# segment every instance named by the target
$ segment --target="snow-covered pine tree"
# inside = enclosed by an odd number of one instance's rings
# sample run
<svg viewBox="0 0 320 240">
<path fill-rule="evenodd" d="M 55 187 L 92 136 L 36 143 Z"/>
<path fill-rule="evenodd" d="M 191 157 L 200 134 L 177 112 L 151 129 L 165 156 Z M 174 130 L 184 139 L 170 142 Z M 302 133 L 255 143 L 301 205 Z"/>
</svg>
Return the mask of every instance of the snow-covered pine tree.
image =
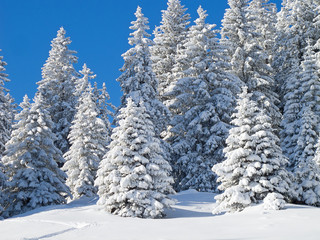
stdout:
<svg viewBox="0 0 320 240">
<path fill-rule="evenodd" d="M 315 15 L 314 20 L 314 24 L 313 24 L 315 29 L 320 29 L 320 3 L 319 1 L 315 1 L 316 4 L 314 4 L 314 11 Z M 320 36 L 318 35 L 315 39 L 315 50 L 317 53 L 317 58 L 320 59 L 320 52 L 319 54 L 320 46 Z"/>
<path fill-rule="evenodd" d="M 135 14 L 137 20 L 132 22 L 130 29 L 134 30 L 134 32 L 130 34 L 129 44 L 134 46 L 122 55 L 125 62 L 121 70 L 124 73 L 116 80 L 120 82 L 123 94 L 121 101 L 119 109 L 125 106 L 128 99 L 130 96 L 137 105 L 142 100 L 147 109 L 155 128 L 155 136 L 160 139 L 160 134 L 167 129 L 167 124 L 171 116 L 169 111 L 165 105 L 160 101 L 158 99 L 158 81 L 152 69 L 152 63 L 149 48 L 152 42 L 148 37 L 151 36 L 145 31 L 149 29 L 148 20 L 142 13 L 139 6 Z M 162 149 L 166 149 L 162 153 L 164 158 L 168 161 L 170 160 L 169 154 L 171 150 L 169 145 L 161 139 Z"/>
<path fill-rule="evenodd" d="M 94 89 L 93 92 L 96 103 L 98 107 L 98 109 L 99 115 L 98 113 L 99 118 L 101 118 L 105 125 L 107 132 L 107 136 L 111 136 L 112 130 L 111 124 L 110 122 L 110 118 L 114 118 L 114 113 L 116 109 L 116 108 L 110 101 L 110 97 L 108 92 L 106 86 L 105 82 L 103 82 L 101 90 L 97 88 L 97 84 L 95 81 L 94 85 Z"/>
<path fill-rule="evenodd" d="M 279 95 L 280 102 L 279 106 L 282 112 L 284 107 L 284 83 L 289 74 L 290 59 L 286 59 L 287 52 L 286 51 L 288 46 L 286 46 L 285 41 L 288 37 L 290 26 L 290 22 L 289 17 L 290 11 L 289 0 L 283 0 L 281 10 L 277 14 L 277 19 L 275 31 L 275 42 L 273 51 L 274 55 L 273 67 L 275 71 L 276 90 Z"/>
<path fill-rule="evenodd" d="M 112 130 L 111 124 L 109 118 L 114 116 L 115 106 L 109 101 L 110 97 L 107 91 L 105 83 L 103 83 L 102 89 L 98 89 L 97 82 L 94 82 L 94 86 L 92 90 L 92 99 L 96 105 L 96 110 L 98 114 L 97 116 L 102 120 L 106 128 L 106 134 L 107 146 L 109 143 Z M 82 93 L 86 92 L 88 88 L 91 84 L 90 80 L 95 79 L 96 76 L 86 64 L 84 64 L 82 69 L 79 73 L 84 77 L 77 79 L 76 84 L 76 90 L 75 95 L 79 98 L 82 94 Z M 80 100 L 78 98 L 78 105 L 80 104 Z"/>
<path fill-rule="evenodd" d="M 215 176 L 211 170 L 212 166 L 224 158 L 222 151 L 224 147 L 224 143 L 228 134 L 231 114 L 230 110 L 234 108 L 235 100 L 233 95 L 237 93 L 231 91 L 236 88 L 236 84 L 230 74 L 226 73 L 226 63 L 221 54 L 223 49 L 218 43 L 217 34 L 217 30 L 214 30 L 215 25 L 206 23 L 207 13 L 199 6 L 198 11 L 199 18 L 195 19 L 195 25 L 190 27 L 184 43 L 178 52 L 174 69 L 184 69 L 184 71 L 179 73 L 180 78 L 176 82 L 172 82 L 169 87 L 172 91 L 167 93 L 167 96 L 172 96 L 172 101 L 168 104 L 169 108 L 174 115 L 170 125 L 171 137 L 167 140 L 172 144 L 174 161 L 173 168 L 177 191 L 192 188 L 201 191 L 213 191 L 216 189 Z"/>
<path fill-rule="evenodd" d="M 2 163 L 2 161 L 0 158 L 0 221 L 3 217 L 4 211 L 8 203 L 8 196 L 6 191 L 8 186 L 8 179 L 5 173 L 4 172 L 4 167 Z"/>
<path fill-rule="evenodd" d="M 266 114 L 272 118 L 272 124 L 275 134 L 278 134 L 281 115 L 277 104 L 279 101 L 278 96 L 275 92 L 275 85 L 273 69 L 271 66 L 269 55 L 270 50 L 266 49 L 267 43 L 263 36 L 264 26 L 266 20 L 258 13 L 263 12 L 267 13 L 271 11 L 266 8 L 269 5 L 263 4 L 253 4 L 257 2 L 252 2 L 249 6 L 249 0 L 228 0 L 230 7 L 226 12 L 223 20 L 221 34 L 222 38 L 221 42 L 228 48 L 228 54 L 230 55 L 232 68 L 232 73 L 236 75 L 248 88 L 248 92 L 252 93 L 260 108 L 264 109 Z"/>
<path fill-rule="evenodd" d="M 275 51 L 276 53 L 274 67 L 276 70 L 276 78 L 278 83 L 281 87 L 280 96 L 281 101 L 283 104 L 283 119 L 282 124 L 281 139 L 283 151 L 292 163 L 295 157 L 294 154 L 294 149 L 297 143 L 298 134 L 297 127 L 299 120 L 300 122 L 299 116 L 301 96 L 298 89 L 300 88 L 299 77 L 300 66 L 305 56 L 308 43 L 307 44 L 308 38 L 311 42 L 310 45 L 314 46 L 315 42 L 319 37 L 320 32 L 318 28 L 314 27 L 316 2 L 309 0 L 304 1 L 290 0 L 283 1 L 283 6 L 278 16 L 277 30 L 278 36 L 276 40 L 277 44 Z"/>
<path fill-rule="evenodd" d="M 221 37 L 221 43 L 227 47 L 227 55 L 232 59 L 234 54 L 239 51 L 243 48 L 245 39 L 252 36 L 248 36 L 248 25 L 245 23 L 247 22 L 246 15 L 249 0 L 228 0 L 229 7 L 226 11 L 222 20 Z M 232 68 L 235 73 L 237 72 L 237 62 L 232 61 Z M 238 70 L 241 71 L 241 69 Z"/>
<path fill-rule="evenodd" d="M 94 181 L 96 177 L 96 173 L 100 162 L 106 153 L 107 144 L 110 142 L 108 133 L 103 121 L 98 116 L 98 110 L 93 96 L 91 84 L 88 82 L 87 90 L 83 91 L 79 99 L 79 103 L 77 107 L 77 111 L 68 137 L 71 144 L 69 151 L 64 154 L 65 159 L 66 161 L 62 169 L 66 172 L 68 177 L 66 183 L 70 189 L 74 199 L 78 199 L 82 196 L 92 197 L 97 193 L 97 189 L 94 185 Z"/>
<path fill-rule="evenodd" d="M 154 30 L 154 44 L 151 48 L 153 67 L 153 69 L 159 81 L 158 92 L 159 90 L 160 101 L 164 103 L 167 99 L 166 94 L 169 90 L 167 89 L 171 81 L 175 79 L 171 76 L 172 70 L 176 61 L 176 56 L 179 45 L 183 43 L 186 37 L 188 21 L 190 18 L 189 14 L 186 14 L 186 10 L 181 4 L 180 0 L 168 0 L 167 6 L 168 5 L 167 9 L 162 11 L 162 18 L 161 25 Z"/>
<path fill-rule="evenodd" d="M 121 70 L 124 73 L 117 79 L 120 83 L 123 93 L 121 100 L 121 108 L 126 105 L 127 100 L 130 96 L 137 105 L 141 101 L 143 101 L 152 119 L 156 132 L 156 136 L 160 136 L 161 132 L 166 129 L 168 119 L 170 114 L 168 109 L 158 100 L 158 93 L 157 91 L 158 81 L 152 69 L 152 65 L 149 47 L 153 42 L 147 37 L 151 36 L 145 31 L 149 29 L 148 20 L 143 14 L 139 6 L 135 14 L 137 20 L 132 22 L 130 29 L 134 30 L 134 32 L 130 33 L 129 44 L 133 47 L 121 56 L 124 58 L 124 65 Z"/>
<path fill-rule="evenodd" d="M 9 75 L 4 72 L 5 70 L 5 66 L 8 64 L 4 61 L 3 60 L 3 56 L 0 56 L 0 159 L 5 149 L 5 145 L 10 138 L 10 137 L 13 121 L 14 110 L 13 99 L 8 92 L 8 90 L 4 87 L 5 83 L 9 81 L 8 76 Z"/>
<path fill-rule="evenodd" d="M 301 69 L 298 78 L 298 91 L 294 92 L 299 96 L 299 113 L 297 114 L 294 132 L 297 134 L 291 140 L 295 142 L 295 144 L 291 158 L 291 169 L 293 169 L 297 191 L 299 195 L 297 200 L 307 204 L 320 206 L 320 170 L 316 163 L 318 156 L 317 148 L 317 144 L 319 137 L 319 128 L 320 114 L 319 110 L 320 98 L 319 67 L 317 63 L 315 52 L 313 50 L 312 41 L 309 39 L 304 55 L 304 59 L 301 64 Z"/>
<path fill-rule="evenodd" d="M 262 45 L 263 50 L 266 51 L 266 58 L 265 60 L 269 63 L 273 61 L 273 53 L 275 42 L 274 40 L 276 36 L 276 24 L 277 20 L 276 16 L 277 10 L 275 3 L 270 3 L 270 0 L 252 0 L 249 5 L 248 9 L 250 13 L 249 17 L 253 24 L 258 35 L 257 38 L 261 47 Z"/>
<path fill-rule="evenodd" d="M 90 81 L 91 80 L 96 78 L 96 77 L 95 73 L 94 75 L 90 68 L 88 68 L 85 62 L 82 68 L 83 69 L 78 72 L 82 75 L 82 78 L 78 78 L 75 83 L 75 93 L 74 93 L 78 98 L 83 94 L 81 93 L 85 92 L 88 88 Z"/>
<path fill-rule="evenodd" d="M 314 116 L 310 117 L 311 123 L 304 123 L 310 126 L 308 128 L 315 130 L 311 134 L 306 132 L 303 133 L 303 135 L 307 134 L 309 136 L 304 136 L 308 141 L 301 142 L 302 146 L 298 143 L 295 148 L 294 153 L 294 161 L 291 163 L 295 165 L 296 160 L 300 159 L 303 151 L 304 152 L 305 150 L 309 153 L 304 153 L 309 156 L 314 156 L 316 149 L 316 145 L 319 134 L 320 128 L 320 83 L 319 81 L 320 67 L 317 63 L 315 52 L 314 53 L 312 43 L 310 39 L 305 50 L 304 56 L 298 76 L 299 85 L 298 92 L 298 96 L 300 96 L 299 107 L 300 105 L 300 113 L 298 113 L 298 122 L 296 126 L 296 131 L 303 125 L 299 121 L 304 117 L 304 113 L 311 114 Z M 309 145 L 308 150 L 306 150 L 306 145 Z M 298 138 L 301 138 L 300 134 L 298 134 Z M 306 112 L 305 108 L 309 109 Z"/>
<path fill-rule="evenodd" d="M 222 183 L 218 188 L 224 192 L 216 197 L 218 205 L 214 211 L 215 214 L 224 211 L 240 211 L 253 203 L 261 202 L 270 193 L 274 192 L 283 195 L 286 199 L 290 199 L 294 193 L 291 189 L 290 175 L 285 169 L 287 162 L 279 146 L 279 139 L 274 133 L 272 127 L 272 119 L 266 114 L 264 110 L 259 109 L 257 102 L 254 99 L 252 93 L 247 93 L 247 88 L 244 87 L 237 104 L 236 112 L 233 116 L 232 123 L 235 127 L 230 130 L 229 135 L 226 142 L 227 146 L 224 150 L 226 156 L 226 160 L 214 166 L 213 169 L 219 177 L 217 181 Z"/>
<path fill-rule="evenodd" d="M 316 163 L 319 159 L 319 144 L 317 144 L 318 133 L 316 131 L 316 124 L 318 116 L 316 116 L 310 107 L 305 106 L 300 113 L 298 124 L 300 124 L 298 134 L 297 145 L 295 149 L 295 159 L 293 167 L 293 171 L 296 189 L 298 196 L 296 199 L 300 202 L 304 203 L 309 205 L 320 206 L 320 168 Z M 314 150 L 315 146 L 317 146 L 318 150 Z"/>
<path fill-rule="evenodd" d="M 53 131 L 57 136 L 56 145 L 64 154 L 69 148 L 69 143 L 67 138 L 71 124 L 75 114 L 75 108 L 77 100 L 75 93 L 75 85 L 78 74 L 72 65 L 77 62 L 77 57 L 73 55 L 77 52 L 68 49 L 68 46 L 71 42 L 70 38 L 65 36 L 66 32 L 61 26 L 57 34 L 57 37 L 52 40 L 51 45 L 52 48 L 49 53 L 49 57 L 44 65 L 42 69 L 42 80 L 38 82 L 38 93 L 41 93 L 45 101 L 46 105 L 41 107 L 48 110 L 53 122 Z"/>
<path fill-rule="evenodd" d="M 172 184 L 174 180 L 170 176 L 171 168 L 169 164 L 162 156 L 162 150 L 160 141 L 155 135 L 154 127 L 149 114 L 142 101 L 138 105 L 130 98 L 128 98 L 126 107 L 121 108 L 118 117 L 118 126 L 115 128 L 111 137 L 110 150 L 106 155 L 100 164 L 97 176 L 96 184 L 98 187 L 98 194 L 100 198 L 98 204 L 102 205 L 108 212 L 125 217 L 158 218 L 164 216 L 164 209 L 171 206 L 173 203 L 167 195 L 169 192 L 173 193 Z"/>
<path fill-rule="evenodd" d="M 26 95 L 21 105 L 22 111 L 16 115 L 16 123 L 13 127 L 10 141 L 7 142 L 5 151 L 2 159 L 6 173 L 10 181 L 8 189 L 9 199 L 9 205 L 6 209 L 6 216 L 10 216 L 22 213 L 36 208 L 42 206 L 65 203 L 66 196 L 69 195 L 69 190 L 65 183 L 66 174 L 58 168 L 57 162 L 61 162 L 62 154 L 60 150 L 55 147 L 54 142 L 56 138 L 51 129 L 53 123 L 50 118 L 49 112 L 42 108 L 44 105 L 42 95 L 40 92 L 34 99 L 34 103 L 30 106 L 28 97 Z"/>
</svg>

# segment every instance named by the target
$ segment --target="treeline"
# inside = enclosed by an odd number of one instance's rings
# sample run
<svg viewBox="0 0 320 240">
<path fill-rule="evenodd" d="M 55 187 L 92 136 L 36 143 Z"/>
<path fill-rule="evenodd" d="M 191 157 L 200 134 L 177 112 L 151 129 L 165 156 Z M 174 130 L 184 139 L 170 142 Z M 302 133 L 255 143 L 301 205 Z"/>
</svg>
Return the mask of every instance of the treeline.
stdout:
<svg viewBox="0 0 320 240">
<path fill-rule="evenodd" d="M 179 0 L 168 0 L 168 8 L 163 11 L 161 24 L 153 31 L 154 37 L 150 38 L 148 20 L 138 6 L 132 26 L 129 43 L 132 47 L 123 54 L 124 62 L 119 80 L 123 93 L 120 106 L 116 109 L 111 103 L 105 85 L 100 89 L 92 82 L 95 76 L 85 64 L 79 74 L 72 65 L 77 62 L 76 52 L 69 50 L 68 46 L 71 42 L 63 28 L 59 30 L 57 36 L 52 42 L 48 58 L 42 69 L 42 80 L 38 83 L 38 90 L 31 104 L 27 96 L 20 105 L 21 110 L 17 112 L 4 84 L 8 80 L 4 70 L 6 63 L 0 59 L 0 147 L 1 153 L 0 170 L 0 212 L 3 217 L 9 217 L 42 206 L 65 203 L 83 196 L 99 196 L 98 203 L 111 213 L 127 217 L 159 218 L 164 216 L 164 209 L 174 205 L 169 194 L 188 189 L 216 192 L 217 207 L 212 212 L 239 211 L 250 205 L 263 202 L 267 209 L 281 209 L 288 202 L 320 206 L 320 145 L 319 141 L 320 113 L 320 2 L 313 0 L 298 1 L 285 0 L 280 11 L 268 0 L 230 0 L 222 22 L 222 30 L 217 30 L 215 25 L 206 22 L 207 12 L 198 7 L 198 18 L 191 25 L 189 14 Z M 114 118 L 115 128 L 111 128 L 110 118 Z"/>
</svg>

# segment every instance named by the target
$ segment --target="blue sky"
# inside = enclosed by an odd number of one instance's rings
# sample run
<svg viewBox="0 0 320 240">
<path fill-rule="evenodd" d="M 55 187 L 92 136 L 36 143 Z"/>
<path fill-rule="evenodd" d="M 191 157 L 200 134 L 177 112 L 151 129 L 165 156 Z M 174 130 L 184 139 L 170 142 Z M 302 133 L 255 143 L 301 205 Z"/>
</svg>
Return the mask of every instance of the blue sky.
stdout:
<svg viewBox="0 0 320 240">
<path fill-rule="evenodd" d="M 134 13 L 138 5 L 142 8 L 143 13 L 149 18 L 151 34 L 156 25 L 160 25 L 161 17 L 161 10 L 166 9 L 167 0 L 70 0 L 69 0 L 0 0 L 0 49 L 3 49 L 0 53 L 8 64 L 6 68 L 11 82 L 6 85 L 18 104 L 21 102 L 24 94 L 28 94 L 31 99 L 37 89 L 36 81 L 41 80 L 41 68 L 48 57 L 51 41 L 56 35 L 57 30 L 63 25 L 72 41 L 69 48 L 78 52 L 79 63 L 75 65 L 76 70 L 81 70 L 83 63 L 87 64 L 97 76 L 96 80 L 100 85 L 105 81 L 113 104 L 119 105 L 121 93 L 119 85 L 116 80 L 121 73 L 118 69 L 122 67 L 123 61 L 121 55 L 130 47 L 127 40 L 130 32 L 129 27 L 131 21 L 135 20 Z M 217 24 L 220 29 L 220 23 L 227 5 L 227 0 L 181 0 L 182 4 L 187 8 L 192 22 L 197 18 L 196 10 L 200 4 L 209 13 L 208 22 Z M 280 9 L 280 0 L 271 1 L 276 2 Z"/>
</svg>

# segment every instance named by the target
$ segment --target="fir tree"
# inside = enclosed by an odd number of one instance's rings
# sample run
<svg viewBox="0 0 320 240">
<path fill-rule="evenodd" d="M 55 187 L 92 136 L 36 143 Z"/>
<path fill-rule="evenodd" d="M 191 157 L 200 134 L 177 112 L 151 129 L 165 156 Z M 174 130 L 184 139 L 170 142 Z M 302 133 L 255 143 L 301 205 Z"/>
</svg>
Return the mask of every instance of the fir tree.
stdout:
<svg viewBox="0 0 320 240">
<path fill-rule="evenodd" d="M 267 115 L 272 118 L 272 124 L 275 134 L 278 134 L 281 118 L 281 114 L 277 105 L 279 101 L 278 96 L 275 92 L 275 87 L 274 72 L 268 55 L 270 52 L 265 35 L 263 26 L 270 11 L 266 8 L 268 5 L 262 4 L 259 0 L 252 1 L 250 6 L 248 0 L 229 0 L 230 7 L 226 12 L 222 24 L 223 26 L 221 32 L 222 38 L 222 42 L 228 49 L 228 53 L 231 57 L 232 73 L 236 75 L 243 83 L 243 85 L 248 87 L 248 92 L 252 93 L 260 108 L 265 109 Z M 258 14 L 263 11 L 266 14 Z"/>
<path fill-rule="evenodd" d="M 102 87 L 99 91 L 97 102 L 98 107 L 99 115 L 98 115 L 104 123 L 106 127 L 107 132 L 107 136 L 111 136 L 112 130 L 111 124 L 109 119 L 114 117 L 114 112 L 116 109 L 116 108 L 110 101 L 110 97 L 108 92 L 107 91 L 106 85 L 103 81 Z"/>
<path fill-rule="evenodd" d="M 46 105 L 41 107 L 49 110 L 49 113 L 54 124 L 53 127 L 53 131 L 57 136 L 56 145 L 64 154 L 69 148 L 69 143 L 67 137 L 69 133 L 69 129 L 75 113 L 76 100 L 75 91 L 75 84 L 78 75 L 73 66 L 73 64 L 77 62 L 77 57 L 73 56 L 76 52 L 68 49 L 68 46 L 71 42 L 70 38 L 65 36 L 66 31 L 61 27 L 57 34 L 57 37 L 52 40 L 51 45 L 52 48 L 49 53 L 49 57 L 44 65 L 42 69 L 42 80 L 38 82 L 38 93 L 41 93 L 45 101 Z"/>
<path fill-rule="evenodd" d="M 113 111 L 115 110 L 115 105 L 114 107 L 110 101 L 109 103 L 110 97 L 107 91 L 105 83 L 103 83 L 103 85 L 102 89 L 98 89 L 97 84 L 98 83 L 94 82 L 94 86 L 92 90 L 92 100 L 96 105 L 96 110 L 98 114 L 97 117 L 101 119 L 103 122 L 106 128 L 106 136 L 107 146 L 109 143 L 112 130 L 111 124 L 109 120 L 110 117 L 114 117 Z M 90 84 L 91 86 L 90 80 L 94 79 L 97 77 L 93 73 L 90 68 L 88 68 L 86 64 L 85 65 L 84 63 L 83 68 L 80 72 L 83 76 L 84 77 L 78 79 L 76 83 L 76 93 L 77 98 L 79 98 L 83 93 L 87 91 L 87 90 Z M 78 99 L 78 105 L 80 104 L 80 99 Z"/>
<path fill-rule="evenodd" d="M 54 144 L 55 136 L 51 131 L 52 123 L 48 111 L 42 109 L 43 101 L 42 94 L 38 94 L 30 108 L 29 98 L 25 97 L 21 106 L 22 110 L 16 117 L 17 122 L 13 127 L 13 131 L 11 136 L 11 140 L 7 142 L 4 156 L 2 160 L 4 164 L 5 170 L 10 182 L 8 187 L 9 201 L 9 205 L 6 210 L 6 216 L 10 216 L 18 214 L 43 206 L 65 203 L 65 197 L 69 194 L 69 190 L 65 184 L 66 174 L 58 168 L 57 162 L 62 162 L 62 154 L 60 150 L 56 148 Z"/>
<path fill-rule="evenodd" d="M 152 119 L 153 124 L 155 128 L 155 136 L 160 138 L 161 133 L 167 129 L 167 124 L 170 117 L 170 111 L 158 99 L 158 90 L 157 92 L 158 81 L 152 69 L 152 63 L 149 48 L 152 42 L 148 37 L 150 36 L 146 31 L 149 29 L 148 20 L 142 13 L 140 7 L 138 7 L 136 13 L 135 13 L 137 20 L 132 22 L 130 29 L 134 30 L 134 32 L 130 34 L 131 38 L 129 38 L 129 44 L 134 46 L 122 55 L 125 62 L 121 70 L 124 73 L 117 79 L 120 83 L 123 93 L 121 100 L 121 105 L 119 109 L 125 106 L 128 99 L 130 96 L 137 105 L 141 101 L 143 101 Z M 166 149 L 162 153 L 164 158 L 169 161 L 170 145 L 161 140 L 162 149 Z"/>
<path fill-rule="evenodd" d="M 282 195 L 288 199 L 294 194 L 291 190 L 290 174 L 285 170 L 287 162 L 279 146 L 279 138 L 273 133 L 272 124 L 272 119 L 265 114 L 264 110 L 260 110 L 256 101 L 252 99 L 254 94 L 247 93 L 247 89 L 243 87 L 243 93 L 240 94 L 236 109 L 237 111 L 233 116 L 232 123 L 236 126 L 230 130 L 229 135 L 226 142 L 227 146 L 224 150 L 226 156 L 226 160 L 214 166 L 213 169 L 219 177 L 217 181 L 222 183 L 218 188 L 224 192 L 216 197 L 218 205 L 213 213 L 218 213 L 222 211 L 240 211 L 253 203 L 257 203 L 261 201 L 270 193 L 274 192 Z"/>
<path fill-rule="evenodd" d="M 6 142 L 10 139 L 10 137 L 12 126 L 13 121 L 14 109 L 13 99 L 8 92 L 8 91 L 4 86 L 6 82 L 9 82 L 8 76 L 9 75 L 4 72 L 5 70 L 5 66 L 8 64 L 4 61 L 2 56 L 0 56 L 0 158 L 4 151 Z"/>
<path fill-rule="evenodd" d="M 257 37 L 259 44 L 263 49 L 266 53 L 266 58 L 265 60 L 269 63 L 273 61 L 273 57 L 274 53 L 273 53 L 275 41 L 276 33 L 276 23 L 277 19 L 276 17 L 277 9 L 275 4 L 270 2 L 270 0 L 252 0 L 249 5 L 248 9 L 250 13 L 249 17 L 255 27 L 255 31 L 257 32 Z"/>
<path fill-rule="evenodd" d="M 122 56 L 125 62 L 121 70 L 124 73 L 116 80 L 120 82 L 120 84 L 123 94 L 121 101 L 121 106 L 118 108 L 124 107 L 129 97 L 137 104 L 141 101 L 143 101 L 151 117 L 154 124 L 157 136 L 159 136 L 162 131 L 166 129 L 167 122 L 170 114 L 168 110 L 158 99 L 158 93 L 157 91 L 158 81 L 152 69 L 152 65 L 149 47 L 153 42 L 147 37 L 151 36 L 146 32 L 149 28 L 148 24 L 148 20 L 142 13 L 139 6 L 135 14 L 137 20 L 132 22 L 130 29 L 134 30 L 134 32 L 130 34 L 129 43 L 133 47 L 126 52 Z"/>
<path fill-rule="evenodd" d="M 319 138 L 319 123 L 320 119 L 319 104 L 320 99 L 319 68 L 313 48 L 310 40 L 304 54 L 304 59 L 301 64 L 301 69 L 298 78 L 298 90 L 296 93 L 299 97 L 299 112 L 296 118 L 295 131 L 296 135 L 291 140 L 295 142 L 295 144 L 291 158 L 291 168 L 294 174 L 299 196 L 298 201 L 311 205 L 315 205 L 320 206 L 320 182 L 319 167 L 314 160 L 318 158 L 317 146 L 317 142 Z"/>
<path fill-rule="evenodd" d="M 7 190 L 8 184 L 8 180 L 6 175 L 4 172 L 4 167 L 1 160 L 0 161 L 0 221 L 2 218 L 3 213 L 4 215 L 4 211 L 8 203 L 8 199 L 7 192 L 4 192 Z"/>
<path fill-rule="evenodd" d="M 75 96 L 80 97 L 82 93 L 86 91 L 87 90 L 91 80 L 96 78 L 96 75 L 94 75 L 90 68 L 88 68 L 86 64 L 84 64 L 81 71 L 78 72 L 84 77 L 77 79 L 75 87 Z"/>
<path fill-rule="evenodd" d="M 230 109 L 233 109 L 235 100 L 232 96 L 236 84 L 230 75 L 226 73 L 227 65 L 221 53 L 224 49 L 219 45 L 216 35 L 218 31 L 214 30 L 215 25 L 206 23 L 207 14 L 200 6 L 198 12 L 199 18 L 195 20 L 196 25 L 190 27 L 187 35 L 186 40 L 177 55 L 177 61 L 173 69 L 185 69 L 179 74 L 180 79 L 170 85 L 171 92 L 168 92 L 167 96 L 173 96 L 171 103 L 167 105 L 173 114 L 174 114 L 170 129 L 171 133 L 169 140 L 174 150 L 173 159 L 174 157 L 173 167 L 176 180 L 177 190 L 184 190 L 189 188 L 193 188 L 202 191 L 214 191 L 216 187 L 215 184 L 215 175 L 211 170 L 212 166 L 223 159 L 222 151 L 229 128 L 231 113 Z"/>
<path fill-rule="evenodd" d="M 310 0 L 302 1 L 288 0 L 283 2 L 283 6 L 278 16 L 277 32 L 278 32 L 275 64 L 276 68 L 276 78 L 281 88 L 280 94 L 281 96 L 281 102 L 283 102 L 283 119 L 282 124 L 283 130 L 281 131 L 282 147 L 285 154 L 292 163 L 295 157 L 294 150 L 297 143 L 298 133 L 297 127 L 300 121 L 299 116 L 300 109 L 301 93 L 299 93 L 300 83 L 299 76 L 300 66 L 305 57 L 308 41 L 310 41 L 309 45 L 314 46 L 315 42 L 319 37 L 320 32 L 318 28 L 314 27 L 314 22 L 316 15 L 315 9 L 316 3 Z"/>
<path fill-rule="evenodd" d="M 153 67 L 154 72 L 159 80 L 159 84 L 158 89 L 160 97 L 160 101 L 164 103 L 167 99 L 166 94 L 169 90 L 168 88 L 171 82 L 175 78 L 171 76 L 173 67 L 176 62 L 176 57 L 177 51 L 179 44 L 183 43 L 186 37 L 187 31 L 187 27 L 189 18 L 189 14 L 185 13 L 187 9 L 182 6 L 180 0 L 168 0 L 167 6 L 168 5 L 167 9 L 162 11 L 162 18 L 161 25 L 155 29 L 154 34 L 154 44 L 151 48 Z"/>
<path fill-rule="evenodd" d="M 302 153 L 307 145 L 309 145 L 307 155 L 313 157 L 316 150 L 316 144 L 319 133 L 320 121 L 320 89 L 319 76 L 320 70 L 318 65 L 317 67 L 317 60 L 313 51 L 313 46 L 308 45 L 306 49 L 303 62 L 301 64 L 301 69 L 298 78 L 299 83 L 298 94 L 300 98 L 299 104 L 301 111 L 297 114 L 298 122 L 296 126 L 296 131 L 303 125 L 298 121 L 304 118 L 304 113 L 312 114 L 313 116 L 309 118 L 310 122 L 305 124 L 309 125 L 309 128 L 315 130 L 311 134 L 303 133 L 303 135 L 307 134 L 306 138 L 308 141 L 304 142 L 300 142 L 304 145 L 302 146 L 298 143 L 295 148 L 294 153 L 294 158 L 299 162 Z M 298 133 L 298 138 L 301 137 Z M 306 119 L 302 120 L 306 122 Z M 291 163 L 294 164 L 295 161 Z M 311 42 L 308 43 L 311 44 Z"/>
<path fill-rule="evenodd" d="M 90 197 L 95 195 L 97 191 L 96 187 L 94 186 L 94 182 L 100 161 L 106 152 L 107 143 L 109 143 L 107 131 L 103 121 L 98 116 L 98 110 L 93 97 L 91 85 L 89 83 L 87 89 L 81 94 L 77 111 L 70 133 L 68 137 L 71 144 L 69 151 L 64 154 L 66 161 L 63 167 L 68 176 L 66 183 L 69 187 L 74 198 L 76 199 L 82 196 Z"/>
<path fill-rule="evenodd" d="M 304 107 L 302 111 L 302 115 L 299 122 L 299 129 L 294 161 L 293 171 L 296 189 L 298 196 L 297 200 L 301 202 L 309 205 L 320 206 L 320 171 L 319 167 L 316 163 L 319 158 L 319 144 L 317 144 L 316 139 L 318 138 L 318 134 L 315 129 L 317 118 L 312 110 L 308 107 Z M 318 146 L 318 150 L 314 150 L 315 146 Z"/>
<path fill-rule="evenodd" d="M 171 206 L 172 202 L 167 195 L 168 192 L 174 193 L 171 186 L 173 180 L 170 176 L 171 168 L 169 164 L 162 156 L 162 149 L 159 139 L 155 137 L 154 127 L 149 114 L 142 102 L 138 105 L 129 97 L 126 107 L 120 109 L 120 114 L 118 115 L 119 125 L 115 128 L 111 137 L 112 141 L 110 145 L 110 150 L 100 164 L 96 185 L 99 187 L 98 194 L 100 198 L 98 204 L 102 205 L 108 212 L 125 217 L 157 218 L 164 216 L 164 209 Z"/>
</svg>

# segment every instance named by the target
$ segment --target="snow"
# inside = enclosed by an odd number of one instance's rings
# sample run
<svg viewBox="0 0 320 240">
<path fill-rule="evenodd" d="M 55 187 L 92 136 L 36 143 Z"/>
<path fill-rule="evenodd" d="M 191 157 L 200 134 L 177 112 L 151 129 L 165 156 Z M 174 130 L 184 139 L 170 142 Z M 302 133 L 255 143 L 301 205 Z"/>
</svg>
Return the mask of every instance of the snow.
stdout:
<svg viewBox="0 0 320 240">
<path fill-rule="evenodd" d="M 247 208 L 243 211 L 238 213 L 230 213 L 222 215 L 212 215 L 211 212 L 215 205 L 213 193 L 201 193 L 194 190 L 188 190 L 173 196 L 177 201 L 176 205 L 171 210 L 167 210 L 167 217 L 163 219 L 153 219 L 123 218 L 106 213 L 96 204 L 97 198 L 84 198 L 72 202 L 66 205 L 44 207 L 4 220 L 0 221 L 1 239 L 8 240 L 38 240 L 42 239 L 69 240 L 107 239 L 112 240 L 128 239 L 147 240 L 189 240 L 255 239 L 308 240 L 319 239 L 320 229 L 318 225 L 320 218 L 320 208 L 298 205 L 286 204 L 284 210 L 275 211 L 271 210 L 264 210 L 264 205 L 262 204 Z"/>
</svg>

